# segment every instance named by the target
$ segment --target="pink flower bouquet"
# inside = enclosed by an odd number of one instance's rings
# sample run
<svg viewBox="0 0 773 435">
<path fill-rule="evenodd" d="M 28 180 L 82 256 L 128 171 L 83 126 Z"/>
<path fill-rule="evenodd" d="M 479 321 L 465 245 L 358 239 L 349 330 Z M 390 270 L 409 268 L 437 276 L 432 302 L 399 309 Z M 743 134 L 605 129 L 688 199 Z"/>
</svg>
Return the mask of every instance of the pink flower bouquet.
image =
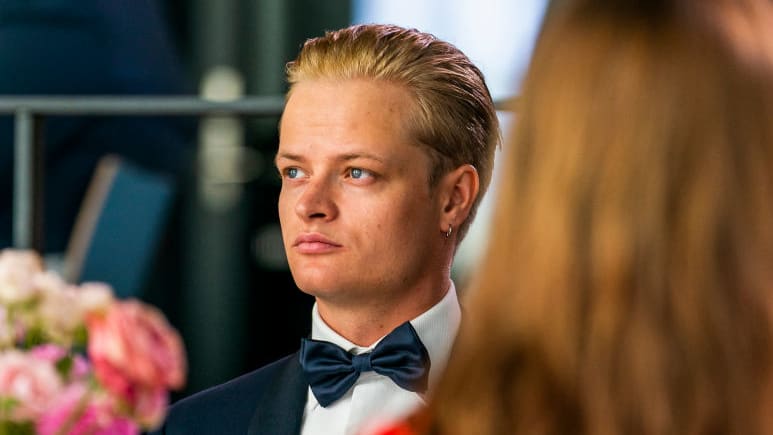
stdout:
<svg viewBox="0 0 773 435">
<path fill-rule="evenodd" d="M 89 283 L 78 286 L 67 284 L 58 275 L 44 270 L 40 257 L 32 251 L 2 250 L 0 254 L 0 434 L 36 435 L 128 435 L 155 428 L 163 421 L 167 407 L 169 390 L 183 387 L 187 365 L 180 337 L 158 310 L 135 300 L 122 301 L 115 299 L 111 288 L 105 284 Z"/>
</svg>

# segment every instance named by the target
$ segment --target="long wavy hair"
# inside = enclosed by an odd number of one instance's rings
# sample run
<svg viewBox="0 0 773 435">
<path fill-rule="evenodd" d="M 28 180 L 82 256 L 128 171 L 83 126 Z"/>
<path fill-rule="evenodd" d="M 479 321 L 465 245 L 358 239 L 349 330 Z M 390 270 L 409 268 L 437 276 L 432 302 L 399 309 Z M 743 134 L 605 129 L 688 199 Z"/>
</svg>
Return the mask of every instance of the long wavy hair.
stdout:
<svg viewBox="0 0 773 435">
<path fill-rule="evenodd" d="M 630 1 L 576 1 L 555 12 L 543 30 L 522 90 L 516 129 L 507 144 L 490 245 L 470 291 L 464 325 L 444 378 L 432 398 L 427 412 L 416 419 L 422 432 L 440 434 L 686 434 L 773 434 L 773 167 L 773 15 L 770 1 Z"/>
</svg>

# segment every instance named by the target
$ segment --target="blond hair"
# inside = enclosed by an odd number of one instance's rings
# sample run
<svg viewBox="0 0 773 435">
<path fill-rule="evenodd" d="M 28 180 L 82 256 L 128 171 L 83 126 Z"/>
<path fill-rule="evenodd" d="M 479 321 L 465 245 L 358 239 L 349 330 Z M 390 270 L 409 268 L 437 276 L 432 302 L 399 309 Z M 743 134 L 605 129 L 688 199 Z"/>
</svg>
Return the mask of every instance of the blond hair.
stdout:
<svg viewBox="0 0 773 435">
<path fill-rule="evenodd" d="M 493 167 L 494 152 L 500 137 L 495 109 L 483 76 L 477 67 L 456 47 L 429 34 L 396 26 L 370 24 L 352 26 L 344 29 L 328 32 L 323 36 L 306 41 L 296 60 L 287 64 L 287 78 L 291 86 L 288 96 L 292 94 L 292 86 L 302 81 L 318 79 L 346 80 L 363 78 L 388 82 L 404 86 L 415 99 L 415 105 L 406 116 L 407 128 L 413 138 L 427 150 L 433 163 L 428 181 L 432 187 L 446 173 L 464 164 L 470 164 L 477 169 L 480 179 L 480 192 L 465 222 L 459 226 L 457 242 L 462 239 L 489 184 Z"/>
<path fill-rule="evenodd" d="M 754 14 L 747 6 L 764 2 L 574 2 L 545 25 L 524 86 L 517 126 L 506 159 L 491 245 L 471 292 L 463 332 L 429 411 L 428 433 L 445 434 L 738 434 L 773 433 L 770 414 L 773 406 L 773 69 L 770 62 L 771 15 Z M 724 19 L 740 19 L 758 37 L 738 39 Z"/>
</svg>

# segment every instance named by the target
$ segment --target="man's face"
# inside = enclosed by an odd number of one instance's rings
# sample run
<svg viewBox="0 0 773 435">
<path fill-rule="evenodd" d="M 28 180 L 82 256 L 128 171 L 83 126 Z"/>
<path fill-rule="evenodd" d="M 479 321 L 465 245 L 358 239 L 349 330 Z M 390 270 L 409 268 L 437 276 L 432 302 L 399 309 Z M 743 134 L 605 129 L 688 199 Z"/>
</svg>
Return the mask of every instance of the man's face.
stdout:
<svg viewBox="0 0 773 435">
<path fill-rule="evenodd" d="M 440 227 L 441 205 L 428 183 L 430 160 L 425 151 L 413 143 L 404 128 L 404 117 L 413 107 L 413 100 L 405 89 L 394 84 L 364 80 L 316 80 L 296 84 L 283 114 L 276 164 L 282 178 L 282 187 L 278 205 L 284 243 L 291 271 L 299 288 L 323 301 L 341 305 L 370 303 L 410 296 L 439 262 L 439 246 L 443 245 Z"/>
</svg>

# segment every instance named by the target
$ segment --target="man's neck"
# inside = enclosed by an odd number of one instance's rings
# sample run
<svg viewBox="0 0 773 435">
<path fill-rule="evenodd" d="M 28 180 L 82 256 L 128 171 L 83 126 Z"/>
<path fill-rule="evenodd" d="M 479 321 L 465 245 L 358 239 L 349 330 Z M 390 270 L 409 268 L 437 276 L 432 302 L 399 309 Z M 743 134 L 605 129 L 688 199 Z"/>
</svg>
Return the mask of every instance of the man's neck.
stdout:
<svg viewBox="0 0 773 435">
<path fill-rule="evenodd" d="M 375 301 L 369 304 L 356 304 L 342 305 L 333 303 L 317 298 L 317 309 L 321 318 L 330 328 L 343 337 L 358 346 L 368 347 L 400 325 L 417 317 L 439 302 L 446 294 L 450 286 L 450 279 L 446 277 L 443 281 L 425 289 L 421 289 L 400 300 Z"/>
</svg>

